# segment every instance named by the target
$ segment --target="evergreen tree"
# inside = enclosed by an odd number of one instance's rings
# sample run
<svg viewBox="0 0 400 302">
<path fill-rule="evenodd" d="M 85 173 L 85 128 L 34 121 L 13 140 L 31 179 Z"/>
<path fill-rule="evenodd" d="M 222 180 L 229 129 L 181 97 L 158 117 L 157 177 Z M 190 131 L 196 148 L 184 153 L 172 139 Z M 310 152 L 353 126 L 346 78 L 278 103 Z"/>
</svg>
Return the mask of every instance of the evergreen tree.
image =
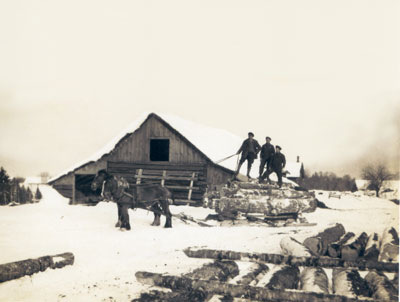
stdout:
<svg viewBox="0 0 400 302">
<path fill-rule="evenodd" d="M 28 186 L 27 193 L 27 202 L 32 203 L 33 199 L 33 195 L 32 192 Z"/>
<path fill-rule="evenodd" d="M 10 179 L 6 171 L 2 166 L 0 169 L 0 204 L 8 204 L 10 201 Z"/>
<path fill-rule="evenodd" d="M 39 189 L 39 188 L 38 186 L 35 194 L 35 199 L 37 200 L 41 200 L 42 198 L 42 194 Z"/>
<path fill-rule="evenodd" d="M 316 172 L 310 177 L 306 176 L 302 179 L 298 179 L 297 183 L 301 186 L 310 190 L 314 189 L 334 191 L 356 191 L 355 179 L 350 177 L 348 174 L 342 177 L 339 177 L 333 173 L 321 172 Z"/>
<path fill-rule="evenodd" d="M 18 185 L 18 203 L 23 204 L 27 203 L 26 202 L 26 191 L 24 187 Z"/>
</svg>

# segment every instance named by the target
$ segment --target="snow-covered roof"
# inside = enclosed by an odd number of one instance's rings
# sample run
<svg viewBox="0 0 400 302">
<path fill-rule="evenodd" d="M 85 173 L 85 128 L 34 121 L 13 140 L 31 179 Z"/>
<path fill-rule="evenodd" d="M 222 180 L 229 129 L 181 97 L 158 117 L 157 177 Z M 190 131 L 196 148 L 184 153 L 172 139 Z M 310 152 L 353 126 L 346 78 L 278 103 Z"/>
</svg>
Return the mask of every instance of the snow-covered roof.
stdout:
<svg viewBox="0 0 400 302">
<path fill-rule="evenodd" d="M 187 120 L 175 115 L 164 113 L 157 113 L 156 116 L 158 116 L 189 141 L 207 157 L 213 162 L 221 166 L 230 170 L 235 171 L 237 166 L 238 156 L 234 156 L 219 163 L 220 160 L 236 153 L 245 138 L 240 137 L 225 130 L 206 126 Z M 144 113 L 104 147 L 87 159 L 76 164 L 67 170 L 49 180 L 51 182 L 68 173 L 73 171 L 87 163 L 96 161 L 113 150 L 121 139 L 132 133 L 140 127 L 152 113 Z M 255 178 L 258 177 L 259 158 L 253 164 L 251 176 Z M 293 169 L 293 174 L 295 174 L 296 169 Z M 244 164 L 242 170 L 246 169 Z M 291 174 L 290 177 L 297 177 Z"/>
<path fill-rule="evenodd" d="M 287 177 L 293 178 L 297 178 L 301 177 L 301 171 L 302 163 L 300 162 L 287 161 L 287 162 L 285 167 L 288 173 Z"/>
<path fill-rule="evenodd" d="M 42 177 L 32 176 L 34 177 L 26 177 L 25 182 L 24 180 L 24 185 L 35 184 L 40 184 L 44 183 L 42 181 Z"/>
</svg>

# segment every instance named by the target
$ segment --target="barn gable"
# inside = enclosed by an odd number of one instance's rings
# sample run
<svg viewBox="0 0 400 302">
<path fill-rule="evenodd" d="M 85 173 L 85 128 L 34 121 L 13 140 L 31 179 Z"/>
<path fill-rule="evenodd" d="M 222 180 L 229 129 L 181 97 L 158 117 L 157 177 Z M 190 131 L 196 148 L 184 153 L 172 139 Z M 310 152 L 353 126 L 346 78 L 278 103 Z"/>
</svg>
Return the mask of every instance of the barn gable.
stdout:
<svg viewBox="0 0 400 302">
<path fill-rule="evenodd" d="M 90 190 L 90 183 L 94 175 L 98 170 L 106 168 L 112 173 L 125 176 L 132 183 L 137 183 L 139 172 L 141 176 L 140 182 L 149 182 L 159 181 L 164 182 L 166 186 L 172 188 L 180 199 L 196 199 L 200 201 L 208 185 L 225 183 L 233 174 L 233 170 L 217 165 L 188 139 L 158 115 L 151 112 L 135 131 L 126 134 L 118 141 L 110 151 L 98 156 L 98 160 L 91 160 L 49 181 L 59 192 L 75 201 L 87 201 L 92 192 Z M 167 153 L 166 158 L 157 157 L 157 150 L 164 147 Z M 178 178 L 186 177 L 188 182 L 179 183 Z M 190 189 L 190 185 L 196 188 Z M 162 180 L 163 174 L 166 179 Z"/>
</svg>

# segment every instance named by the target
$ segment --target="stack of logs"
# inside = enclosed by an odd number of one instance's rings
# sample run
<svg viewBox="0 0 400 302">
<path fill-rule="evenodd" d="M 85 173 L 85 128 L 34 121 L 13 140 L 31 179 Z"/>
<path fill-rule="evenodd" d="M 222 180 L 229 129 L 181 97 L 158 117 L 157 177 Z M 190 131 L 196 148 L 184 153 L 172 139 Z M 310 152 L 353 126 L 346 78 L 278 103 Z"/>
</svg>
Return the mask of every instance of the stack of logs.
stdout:
<svg viewBox="0 0 400 302">
<path fill-rule="evenodd" d="M 315 212 L 317 205 L 317 201 L 313 193 L 302 191 L 298 191 L 290 187 L 279 188 L 273 185 L 248 182 L 232 182 L 217 191 L 210 192 L 204 202 L 204 206 L 215 210 L 221 218 L 233 219 L 240 214 L 244 214 L 249 216 L 253 215 L 262 214 L 267 219 L 280 219 L 297 218 L 300 213 L 307 212 Z"/>
<path fill-rule="evenodd" d="M 393 227 L 386 228 L 381 236 L 377 233 L 368 234 L 363 231 L 358 237 L 352 232 L 346 232 L 342 224 L 336 224 L 336 225 L 326 229 L 314 236 L 307 238 L 301 243 L 292 238 L 288 237 L 282 239 L 281 244 L 282 251 L 286 254 L 297 256 L 328 256 L 334 258 L 339 258 L 345 261 L 355 261 L 362 260 L 369 261 L 392 262 L 398 262 L 399 252 L 399 240 L 397 230 Z"/>
<path fill-rule="evenodd" d="M 241 252 L 187 248 L 184 252 L 190 257 L 214 259 L 214 262 L 208 263 L 197 269 L 181 276 L 166 275 L 147 272 L 137 272 L 136 277 L 139 281 L 149 285 L 172 289 L 172 293 L 155 290 L 143 294 L 133 302 L 162 301 L 194 301 L 199 302 L 206 301 L 210 302 L 245 301 L 273 301 L 277 302 L 290 301 L 346 302 L 363 301 L 390 301 L 398 301 L 398 263 L 389 263 L 374 261 L 367 262 L 338 261 L 328 257 L 305 257 L 287 256 L 275 254 L 247 253 Z M 236 261 L 252 262 L 252 265 L 242 270 Z M 394 275 L 394 278 L 389 278 L 387 274 Z M 360 275 L 359 271 L 369 271 Z"/>
<path fill-rule="evenodd" d="M 301 243 L 290 237 L 283 238 L 280 243 L 283 254 L 298 257 L 305 257 L 312 256 L 319 257 L 322 262 L 326 256 L 333 258 L 340 258 L 342 262 L 349 266 L 355 265 L 373 266 L 377 269 L 383 268 L 385 262 L 393 263 L 398 265 L 399 253 L 399 240 L 397 230 L 393 227 L 389 227 L 385 229 L 381 237 L 376 232 L 369 235 L 363 231 L 358 237 L 352 232 L 346 232 L 342 224 L 336 224 L 335 226 L 328 228 L 314 236 L 307 238 Z M 375 270 L 371 270 L 363 279 L 356 269 L 334 268 L 332 275 L 333 284 L 332 285 L 333 292 L 342 295 L 355 297 L 360 296 L 365 296 L 386 301 L 394 299 L 398 297 L 398 270 L 392 282 L 390 282 L 386 275 Z M 321 272 L 314 271 L 309 277 L 319 281 L 321 277 Z M 324 275 L 322 280 L 327 280 Z"/>
</svg>

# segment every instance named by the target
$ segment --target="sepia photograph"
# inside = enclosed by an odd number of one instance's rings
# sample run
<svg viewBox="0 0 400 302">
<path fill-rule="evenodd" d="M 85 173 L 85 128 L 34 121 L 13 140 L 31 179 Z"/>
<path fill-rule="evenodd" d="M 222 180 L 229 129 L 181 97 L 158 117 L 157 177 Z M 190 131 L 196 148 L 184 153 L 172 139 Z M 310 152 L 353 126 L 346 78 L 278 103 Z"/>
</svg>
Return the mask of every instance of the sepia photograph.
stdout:
<svg viewBox="0 0 400 302">
<path fill-rule="evenodd" d="M 0 8 L 0 302 L 309 302 L 399 301 L 400 104 L 400 1 L 391 0 L 115 0 L 2 0 Z"/>
</svg>

